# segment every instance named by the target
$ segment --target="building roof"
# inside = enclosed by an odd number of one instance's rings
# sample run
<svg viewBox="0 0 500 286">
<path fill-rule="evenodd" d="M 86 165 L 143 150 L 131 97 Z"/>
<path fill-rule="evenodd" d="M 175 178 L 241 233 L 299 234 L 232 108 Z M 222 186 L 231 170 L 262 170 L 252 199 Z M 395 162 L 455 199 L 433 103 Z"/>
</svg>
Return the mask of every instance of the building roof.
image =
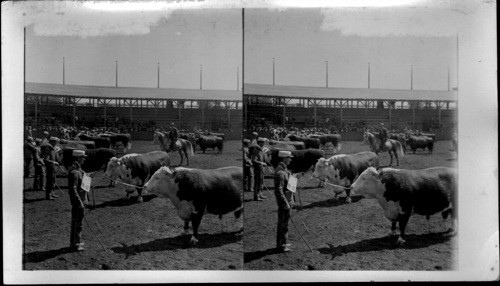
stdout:
<svg viewBox="0 0 500 286">
<path fill-rule="evenodd" d="M 457 92 L 453 90 L 452 91 L 442 90 L 408 90 L 364 88 L 312 87 L 296 86 L 286 86 L 262 84 L 249 84 L 244 84 L 243 91 L 245 95 L 252 95 L 266 97 L 282 97 L 308 99 L 365 99 L 374 100 L 410 100 L 457 101 Z"/>
<path fill-rule="evenodd" d="M 173 88 L 147 88 L 125 87 L 83 86 L 85 85 L 68 85 L 45 83 L 39 83 L 27 82 L 25 93 L 30 94 L 50 95 L 83 98 L 97 98 L 120 99 L 147 99 L 151 100 L 158 99 L 183 100 L 199 100 L 222 101 L 242 101 L 242 91 L 218 90 L 177 89 Z"/>
</svg>

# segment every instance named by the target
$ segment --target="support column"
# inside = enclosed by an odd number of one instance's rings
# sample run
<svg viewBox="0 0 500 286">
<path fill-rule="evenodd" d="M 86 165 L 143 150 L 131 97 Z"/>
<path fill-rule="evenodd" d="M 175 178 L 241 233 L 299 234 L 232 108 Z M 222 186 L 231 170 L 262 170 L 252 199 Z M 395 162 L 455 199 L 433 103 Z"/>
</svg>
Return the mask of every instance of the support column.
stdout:
<svg viewBox="0 0 500 286">
<path fill-rule="evenodd" d="M 318 101 L 314 100 L 314 127 L 317 128 L 317 102 Z"/>
<path fill-rule="evenodd" d="M 206 104 L 202 103 L 203 104 L 202 109 L 202 127 L 200 128 L 205 129 L 205 105 Z"/>
<path fill-rule="evenodd" d="M 38 103 L 39 97 L 37 96 L 35 96 L 35 126 L 38 127 Z"/>
<path fill-rule="evenodd" d="M 132 120 L 133 122 L 132 115 L 132 100 L 130 100 L 129 103 L 130 108 L 129 112 L 130 120 L 130 127 L 132 127 Z"/>
<path fill-rule="evenodd" d="M 179 131 L 181 128 L 181 109 L 179 103 L 178 105 L 178 117 Z"/>
<path fill-rule="evenodd" d="M 76 112 L 76 99 L 75 102 L 73 104 L 73 126 L 76 126 L 76 120 L 75 122 Z"/>
<path fill-rule="evenodd" d="M 437 104 L 438 114 L 438 121 L 440 127 L 441 125 L 441 105 L 438 101 L 436 104 Z"/>
<path fill-rule="evenodd" d="M 393 127 L 392 126 L 392 106 L 388 100 L 389 117 L 389 128 Z"/>
<path fill-rule="evenodd" d="M 416 102 L 415 101 L 411 102 L 413 103 L 412 106 L 413 104 L 412 109 L 412 126 L 414 129 L 415 125 L 415 106 Z"/>
<path fill-rule="evenodd" d="M 283 106 L 283 116 L 282 114 L 283 118 L 282 120 L 283 122 L 283 127 L 287 128 L 286 127 L 286 119 L 285 121 L 286 115 L 286 99 L 284 99 Z"/>
<path fill-rule="evenodd" d="M 340 128 L 344 127 L 343 126 L 343 104 L 342 100 L 343 99 L 339 100 L 340 108 Z"/>
</svg>

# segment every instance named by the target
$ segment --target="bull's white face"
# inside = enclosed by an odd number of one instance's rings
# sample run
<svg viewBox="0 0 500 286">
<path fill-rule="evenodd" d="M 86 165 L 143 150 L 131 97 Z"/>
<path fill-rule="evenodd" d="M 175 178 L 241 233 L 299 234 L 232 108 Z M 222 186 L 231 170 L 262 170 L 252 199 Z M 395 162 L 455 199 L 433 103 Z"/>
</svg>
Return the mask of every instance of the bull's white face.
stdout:
<svg viewBox="0 0 500 286">
<path fill-rule="evenodd" d="M 362 195 L 367 197 L 374 198 L 380 195 L 382 196 L 385 190 L 385 186 L 381 182 L 381 180 L 379 176 L 379 172 L 374 167 L 370 167 L 363 171 L 359 176 L 356 181 L 352 184 L 351 189 L 351 194 Z"/>
<path fill-rule="evenodd" d="M 335 165 L 333 164 L 337 158 L 347 156 L 344 154 L 339 155 L 335 155 L 328 159 L 322 158 L 319 159 L 315 166 L 315 170 L 312 177 L 318 178 L 323 180 L 328 179 L 328 181 L 334 184 L 342 186 L 350 186 L 351 182 L 348 178 L 341 178 L 340 173 L 340 169 L 335 168 Z M 341 193 L 345 191 L 345 189 L 340 187 L 333 187 L 335 193 Z"/>
<path fill-rule="evenodd" d="M 384 211 L 385 216 L 388 220 L 393 221 L 397 220 L 399 214 L 403 212 L 399 202 L 391 201 L 387 201 L 384 196 L 384 193 L 386 189 L 384 184 L 381 181 L 380 174 L 374 167 L 370 167 L 364 171 L 353 184 L 351 190 L 351 195 L 361 195 L 365 196 L 369 198 L 375 198 L 378 202 Z"/>
<path fill-rule="evenodd" d="M 157 170 L 145 184 L 143 190 L 161 197 L 168 197 L 172 202 L 177 209 L 179 208 L 179 200 L 177 197 L 178 185 L 174 181 L 174 174 L 168 167 L 164 166 Z"/>
<path fill-rule="evenodd" d="M 142 183 L 140 179 L 136 178 L 132 178 L 132 170 L 125 165 L 121 160 L 125 156 L 119 159 L 115 157 L 111 158 L 108 163 L 105 175 L 109 177 L 114 180 L 119 180 L 129 184 L 138 185 Z M 134 187 L 126 186 L 127 192 L 136 190 Z M 131 155 L 137 155 L 135 154 L 128 154 Z"/>
<path fill-rule="evenodd" d="M 312 177 L 317 178 L 324 180 L 327 177 L 328 173 L 327 168 L 329 165 L 329 164 L 325 158 L 320 158 L 316 164 L 315 167 Z"/>
</svg>

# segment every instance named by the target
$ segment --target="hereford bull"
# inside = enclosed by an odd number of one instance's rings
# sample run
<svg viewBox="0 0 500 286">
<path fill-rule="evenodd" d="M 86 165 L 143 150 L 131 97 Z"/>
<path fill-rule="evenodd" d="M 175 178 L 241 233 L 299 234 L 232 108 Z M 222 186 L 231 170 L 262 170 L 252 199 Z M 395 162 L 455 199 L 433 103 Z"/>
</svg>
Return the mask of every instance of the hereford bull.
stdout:
<svg viewBox="0 0 500 286">
<path fill-rule="evenodd" d="M 449 230 L 453 235 L 455 233 L 457 214 L 457 171 L 451 168 L 439 167 L 417 170 L 410 170 L 387 168 L 377 171 L 377 169 L 370 167 L 362 173 L 352 186 L 351 193 L 354 194 L 362 195 L 368 198 L 375 198 L 382 208 L 387 219 L 391 221 L 392 225 L 391 230 L 395 235 L 396 225 L 399 222 L 400 234 L 396 243 L 401 244 L 405 243 L 405 229 L 412 212 L 421 215 L 425 215 L 428 220 L 431 215 L 441 212 L 443 218 L 446 219 L 450 213 L 452 217 L 451 226 Z"/>
<path fill-rule="evenodd" d="M 311 149 L 301 150 L 291 151 L 293 158 L 289 165 L 286 167 L 293 173 L 305 173 L 313 170 L 316 163 L 320 158 L 325 157 L 325 153 L 323 150 Z M 271 149 L 266 159 L 270 165 L 276 168 L 281 160 L 278 156 L 280 149 Z"/>
<path fill-rule="evenodd" d="M 243 184 L 243 169 L 240 167 L 227 167 L 216 169 L 203 170 L 199 169 L 179 168 L 172 170 L 167 167 L 163 167 L 156 171 L 149 181 L 144 186 L 144 190 L 165 197 L 169 198 L 177 210 L 179 216 L 184 222 L 184 232 L 187 234 L 190 220 L 192 222 L 193 234 L 190 240 L 190 244 L 196 244 L 199 238 L 198 233 L 198 229 L 205 211 L 208 213 L 218 215 L 220 219 L 226 214 L 233 212 L 237 219 L 242 216 L 243 208 L 242 192 Z"/>
<path fill-rule="evenodd" d="M 350 188 L 352 184 L 362 172 L 371 166 L 377 167 L 379 166 L 379 162 L 377 154 L 373 152 L 366 151 L 350 155 L 343 154 L 335 155 L 327 159 L 323 158 L 319 159 L 315 166 L 313 177 L 322 180 L 326 179 L 333 184 L 338 185 L 333 187 L 335 195 L 334 199 L 337 199 L 338 194 L 346 193 L 346 203 L 351 203 L 350 192 Z"/>
<path fill-rule="evenodd" d="M 153 174 L 161 167 L 170 165 L 170 159 L 168 153 L 161 151 L 154 151 L 143 154 L 135 154 L 137 153 L 128 154 L 120 158 L 112 157 L 108 163 L 105 175 L 110 178 L 134 186 L 126 186 L 127 198 L 130 198 L 131 193 L 137 190 L 138 196 L 138 202 L 142 202 L 142 187 Z"/>
<path fill-rule="evenodd" d="M 218 149 L 218 153 L 222 153 L 223 147 L 223 139 L 219 137 L 213 136 L 201 136 L 196 139 L 196 143 L 204 153 L 207 148 L 211 148 L 215 150 L 216 147 Z"/>
</svg>

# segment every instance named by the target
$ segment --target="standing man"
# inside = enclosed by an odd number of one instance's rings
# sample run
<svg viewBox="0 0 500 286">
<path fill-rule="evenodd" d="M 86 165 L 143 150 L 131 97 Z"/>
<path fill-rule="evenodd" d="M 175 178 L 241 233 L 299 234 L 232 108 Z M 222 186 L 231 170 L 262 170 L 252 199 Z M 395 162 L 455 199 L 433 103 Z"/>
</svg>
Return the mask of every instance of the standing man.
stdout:
<svg viewBox="0 0 500 286">
<path fill-rule="evenodd" d="M 263 168 L 267 165 L 264 160 L 264 154 L 263 147 L 265 143 L 264 138 L 257 138 L 257 145 L 254 146 L 252 153 L 252 161 L 254 169 L 254 201 L 263 201 L 266 197 L 261 194 L 263 189 L 264 177 Z"/>
<path fill-rule="evenodd" d="M 250 147 L 250 140 L 248 139 L 244 139 L 243 143 L 244 167 L 244 191 L 252 192 L 253 194 L 254 190 L 254 174 L 253 163 L 250 155 L 249 145 Z"/>
<path fill-rule="evenodd" d="M 35 147 L 34 144 L 33 138 L 30 136 L 28 136 L 24 144 L 24 178 L 29 178 L 30 174 L 31 164 L 33 160 L 33 151 Z"/>
<path fill-rule="evenodd" d="M 258 132 L 257 134 L 257 132 L 253 132 L 252 135 L 252 139 L 250 144 L 253 145 L 257 145 Z"/>
<path fill-rule="evenodd" d="M 37 138 L 36 141 L 36 146 L 34 147 L 32 155 L 33 155 L 34 166 L 35 172 L 33 186 L 33 190 L 36 191 L 45 191 L 45 166 L 44 162 L 40 145 L 41 145 L 42 141 L 42 139 Z"/>
<path fill-rule="evenodd" d="M 82 224 L 84 217 L 84 211 L 86 203 L 88 202 L 87 197 L 87 192 L 81 188 L 84 173 L 81 167 L 85 160 L 86 155 L 83 150 L 73 150 L 72 155 L 74 161 L 69 169 L 68 182 L 68 191 L 72 208 L 71 226 L 70 243 L 70 249 L 74 251 L 80 251 L 84 250 L 81 242 Z"/>
<path fill-rule="evenodd" d="M 274 177 L 275 196 L 278 208 L 278 218 L 277 231 L 276 246 L 279 251 L 286 252 L 290 251 L 289 244 L 287 243 L 288 235 L 288 227 L 290 216 L 291 208 L 294 202 L 293 193 L 289 190 L 287 188 L 290 173 L 287 169 L 287 167 L 290 163 L 293 157 L 290 151 L 279 151 L 278 156 L 282 160 L 276 169 Z"/>
<path fill-rule="evenodd" d="M 46 193 L 46 200 L 53 200 L 59 197 L 54 193 L 54 189 L 56 177 L 56 173 L 55 168 L 60 165 L 56 160 L 56 153 L 55 146 L 59 139 L 55 137 L 49 137 L 49 144 L 42 144 L 42 151 L 44 155 L 44 162 L 46 169 L 46 187 L 45 185 Z"/>
<path fill-rule="evenodd" d="M 174 124 L 175 123 L 171 123 L 171 126 L 169 134 L 170 138 L 170 150 L 173 150 L 178 137 L 178 131 Z"/>
</svg>

